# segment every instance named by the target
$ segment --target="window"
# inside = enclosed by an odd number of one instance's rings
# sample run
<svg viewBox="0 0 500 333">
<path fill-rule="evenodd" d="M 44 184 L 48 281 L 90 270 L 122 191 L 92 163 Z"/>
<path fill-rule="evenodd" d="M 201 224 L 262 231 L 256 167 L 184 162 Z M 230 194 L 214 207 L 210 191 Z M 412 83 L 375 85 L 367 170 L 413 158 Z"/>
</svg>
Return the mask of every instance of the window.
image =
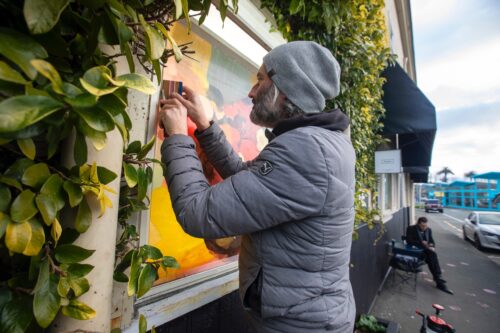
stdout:
<svg viewBox="0 0 500 333">
<path fill-rule="evenodd" d="M 196 53 L 189 55 L 196 60 L 184 59 L 179 64 L 170 58 L 164 73 L 164 80 L 181 81 L 204 97 L 205 108 L 210 113 L 210 117 L 222 128 L 233 147 L 244 160 L 252 160 L 267 143 L 262 129 L 249 122 L 249 115 L 252 106 L 247 94 L 251 88 L 258 68 L 248 60 L 209 33 L 192 25 L 192 32 L 188 35 L 184 25 L 177 24 L 171 31 L 179 46 L 188 42 L 193 42 L 190 47 Z M 175 257 L 180 265 L 180 269 L 169 269 L 165 272 L 160 270 L 160 278 L 157 283 L 161 284 L 211 270 L 237 261 L 240 241 L 239 236 L 213 240 L 192 237 L 184 232 L 176 220 L 171 204 L 167 187 L 160 167 L 155 167 L 152 185 L 148 243 L 161 249 L 164 254 Z M 210 184 L 215 184 L 223 180 L 207 160 L 203 152 L 199 149 L 198 154 L 203 165 L 205 174 Z M 157 140 L 154 158 L 161 159 L 160 147 L 163 140 L 163 132 L 157 128 Z M 194 125 L 190 129 L 190 135 L 194 130 Z"/>
<path fill-rule="evenodd" d="M 383 211 L 388 211 L 392 210 L 393 206 L 393 187 L 392 174 L 383 174 L 382 178 L 383 196 Z"/>
</svg>

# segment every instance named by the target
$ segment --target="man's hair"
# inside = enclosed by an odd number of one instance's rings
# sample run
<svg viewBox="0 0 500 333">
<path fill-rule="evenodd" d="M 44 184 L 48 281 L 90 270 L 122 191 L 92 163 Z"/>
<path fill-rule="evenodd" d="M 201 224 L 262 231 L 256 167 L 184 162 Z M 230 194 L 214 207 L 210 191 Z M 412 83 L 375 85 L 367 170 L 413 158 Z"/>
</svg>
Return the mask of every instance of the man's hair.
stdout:
<svg viewBox="0 0 500 333">
<path fill-rule="evenodd" d="M 417 224 L 426 223 L 428 222 L 427 218 L 425 217 L 419 217 L 417 221 Z"/>
<path fill-rule="evenodd" d="M 285 99 L 281 113 L 282 118 L 288 119 L 296 116 L 305 114 L 305 112 L 300 108 L 294 104 L 288 99 Z"/>
</svg>

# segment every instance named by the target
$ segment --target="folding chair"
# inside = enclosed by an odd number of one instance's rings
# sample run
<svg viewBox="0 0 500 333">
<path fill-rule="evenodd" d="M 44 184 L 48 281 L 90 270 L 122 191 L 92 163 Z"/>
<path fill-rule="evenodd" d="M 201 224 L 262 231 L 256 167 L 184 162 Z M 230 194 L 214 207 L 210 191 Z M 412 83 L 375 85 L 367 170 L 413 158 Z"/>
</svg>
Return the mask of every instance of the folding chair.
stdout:
<svg viewBox="0 0 500 333">
<path fill-rule="evenodd" d="M 416 292 L 418 273 L 422 271 L 421 267 L 425 264 L 423 249 L 406 244 L 405 240 L 405 236 L 402 236 L 402 242 L 391 241 L 391 256 L 390 265 L 393 271 L 393 281 L 395 285 L 396 275 L 398 275 L 401 284 L 408 283 L 413 279 L 415 293 Z"/>
</svg>

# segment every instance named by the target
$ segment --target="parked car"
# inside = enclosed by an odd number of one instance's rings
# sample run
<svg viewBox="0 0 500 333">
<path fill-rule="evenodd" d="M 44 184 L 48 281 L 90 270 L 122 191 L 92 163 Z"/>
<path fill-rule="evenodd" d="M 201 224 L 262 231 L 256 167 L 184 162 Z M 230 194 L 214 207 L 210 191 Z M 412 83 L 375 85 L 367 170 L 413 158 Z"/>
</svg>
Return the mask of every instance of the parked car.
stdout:
<svg viewBox="0 0 500 333">
<path fill-rule="evenodd" d="M 432 211 L 437 211 L 441 213 L 443 213 L 443 207 L 439 199 L 427 199 L 425 203 L 425 211 L 426 213 Z"/>
<path fill-rule="evenodd" d="M 479 249 L 486 248 L 496 249 L 500 250 L 500 212 L 480 211 L 474 211 L 465 219 L 465 223 L 463 225 L 463 238 L 466 240 L 470 239 L 470 240 L 474 241 L 475 246 Z"/>
</svg>

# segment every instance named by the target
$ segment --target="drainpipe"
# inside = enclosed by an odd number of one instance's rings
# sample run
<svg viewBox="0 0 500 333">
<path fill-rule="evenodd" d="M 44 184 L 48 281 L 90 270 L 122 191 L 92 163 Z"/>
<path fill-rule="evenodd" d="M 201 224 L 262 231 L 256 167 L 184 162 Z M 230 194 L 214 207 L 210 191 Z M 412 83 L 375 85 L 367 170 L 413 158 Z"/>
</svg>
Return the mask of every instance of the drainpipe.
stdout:
<svg viewBox="0 0 500 333">
<path fill-rule="evenodd" d="M 49 332 L 59 333 L 72 332 L 109 332 L 111 328 L 113 283 L 113 275 L 115 260 L 115 250 L 117 234 L 117 223 L 119 203 L 120 179 L 122 164 L 124 142 L 120 133 L 116 128 L 112 131 L 107 133 L 107 142 L 103 150 L 97 151 L 87 139 L 88 164 L 96 164 L 104 167 L 118 175 L 115 180 L 107 185 L 118 194 L 106 193 L 112 203 L 112 208 L 107 208 L 104 214 L 99 218 L 100 209 L 98 201 L 92 196 L 86 196 L 92 213 L 92 224 L 86 232 L 80 235 L 74 244 L 95 251 L 91 256 L 81 263 L 93 265 L 94 269 L 86 276 L 90 285 L 89 291 L 77 299 L 95 310 L 96 314 L 94 318 L 87 320 L 78 320 L 58 314 Z M 63 163 L 66 167 L 75 165 L 73 158 L 74 134 L 63 150 Z M 116 66 L 117 74 L 129 73 L 125 57 L 119 57 Z M 119 53 L 119 48 L 103 47 L 103 51 L 109 54 Z"/>
<path fill-rule="evenodd" d="M 94 269 L 86 276 L 90 284 L 90 290 L 77 299 L 86 304 L 96 311 L 96 316 L 88 320 L 78 320 L 59 314 L 51 328 L 51 332 L 72 332 L 76 331 L 93 332 L 110 332 L 111 305 L 116 238 L 119 195 L 107 192 L 113 206 L 112 208 L 107 208 L 103 216 L 98 218 L 100 210 L 98 201 L 92 196 L 86 196 L 92 212 L 92 223 L 88 230 L 80 235 L 74 244 L 95 251 L 91 256 L 82 263 L 93 265 Z M 119 194 L 120 177 L 121 172 L 123 140 L 118 130 L 114 130 L 107 133 L 107 145 L 100 151 L 96 151 L 91 143 L 87 141 L 88 151 L 88 163 L 91 164 L 95 162 L 99 165 L 105 167 L 118 175 L 116 179 L 107 185 Z M 65 156 L 64 165 L 74 165 L 73 156 L 74 137 L 65 150 Z"/>
</svg>

